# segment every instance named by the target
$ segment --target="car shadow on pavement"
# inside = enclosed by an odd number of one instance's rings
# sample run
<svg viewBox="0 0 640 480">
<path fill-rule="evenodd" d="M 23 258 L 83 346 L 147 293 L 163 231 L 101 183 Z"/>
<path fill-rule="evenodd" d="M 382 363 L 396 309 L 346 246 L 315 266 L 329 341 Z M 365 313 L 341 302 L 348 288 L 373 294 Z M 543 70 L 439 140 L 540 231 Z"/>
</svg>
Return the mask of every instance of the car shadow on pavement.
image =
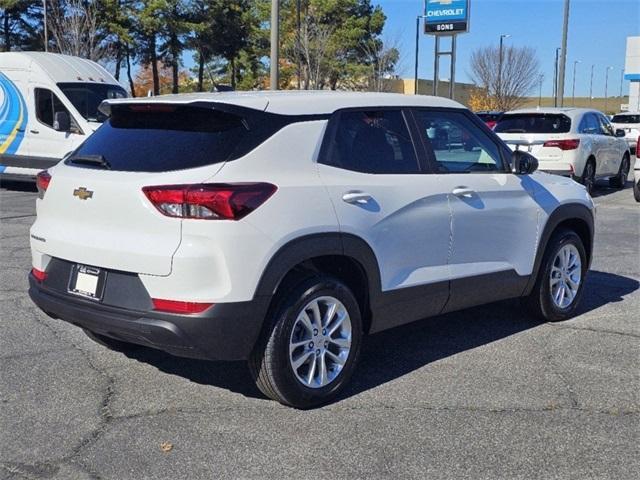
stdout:
<svg viewBox="0 0 640 480">
<path fill-rule="evenodd" d="M 608 185 L 608 180 L 597 180 L 596 185 L 591 194 L 592 198 L 604 197 L 618 192 L 627 189 L 631 190 L 633 185 L 633 178 L 629 179 L 626 182 L 624 187 L 620 188 L 618 187 L 612 187 Z"/>
<path fill-rule="evenodd" d="M 540 325 L 540 321 L 525 314 L 518 300 L 508 300 L 422 320 L 373 335 L 365 339 L 359 365 L 349 386 L 334 402 L 353 396 L 399 378 L 435 361 L 478 347 L 488 344 Z M 245 362 L 215 362 L 178 358 L 162 352 L 146 348 L 127 355 L 133 359 L 147 363 L 166 373 L 183 377 L 191 381 L 229 390 L 253 398 L 265 398 L 254 385 Z M 584 294 L 578 313 L 583 314 L 610 303 L 623 301 L 623 297 L 640 288 L 639 282 L 633 279 L 605 272 L 591 271 L 588 276 Z"/>
</svg>

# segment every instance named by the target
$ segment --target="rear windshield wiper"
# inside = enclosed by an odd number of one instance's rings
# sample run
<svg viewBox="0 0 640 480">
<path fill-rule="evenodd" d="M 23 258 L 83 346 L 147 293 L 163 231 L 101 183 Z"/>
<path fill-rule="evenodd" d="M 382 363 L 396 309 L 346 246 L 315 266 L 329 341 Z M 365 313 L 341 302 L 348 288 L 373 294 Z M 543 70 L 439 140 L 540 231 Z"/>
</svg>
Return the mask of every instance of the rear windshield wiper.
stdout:
<svg viewBox="0 0 640 480">
<path fill-rule="evenodd" d="M 103 155 L 90 155 L 87 154 L 83 155 L 76 155 L 69 158 L 68 161 L 69 163 L 78 164 L 91 165 L 98 166 L 110 170 L 111 166 L 107 160 L 105 159 Z"/>
<path fill-rule="evenodd" d="M 501 132 L 503 133 L 526 133 L 526 130 L 524 129 L 519 129 L 513 128 L 515 129 L 506 129 Z"/>
</svg>

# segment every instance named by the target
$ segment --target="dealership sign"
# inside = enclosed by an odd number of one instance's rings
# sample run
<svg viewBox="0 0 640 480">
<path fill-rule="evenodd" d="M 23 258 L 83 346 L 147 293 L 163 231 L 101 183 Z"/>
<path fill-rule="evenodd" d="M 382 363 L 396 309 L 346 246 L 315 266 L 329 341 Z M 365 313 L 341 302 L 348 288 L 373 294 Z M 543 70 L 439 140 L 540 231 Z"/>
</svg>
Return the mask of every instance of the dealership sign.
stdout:
<svg viewBox="0 0 640 480">
<path fill-rule="evenodd" d="M 467 32 L 469 23 L 469 0 L 425 0 L 425 33 L 434 34 L 450 34 Z"/>
</svg>

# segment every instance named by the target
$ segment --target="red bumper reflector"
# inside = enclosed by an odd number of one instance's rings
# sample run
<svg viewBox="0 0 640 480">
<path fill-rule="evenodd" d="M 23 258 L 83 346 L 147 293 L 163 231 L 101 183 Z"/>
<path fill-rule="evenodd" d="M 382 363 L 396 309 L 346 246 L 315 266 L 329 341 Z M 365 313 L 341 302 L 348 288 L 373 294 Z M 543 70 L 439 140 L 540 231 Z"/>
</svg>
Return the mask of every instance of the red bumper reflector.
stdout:
<svg viewBox="0 0 640 480">
<path fill-rule="evenodd" d="M 160 299 L 152 299 L 154 310 L 163 312 L 185 314 L 201 313 L 213 305 L 213 303 L 205 303 L 189 302 Z"/>
<path fill-rule="evenodd" d="M 43 271 L 41 271 L 35 268 L 32 268 L 31 272 L 38 282 L 43 282 L 47 277 L 47 273 Z"/>
</svg>

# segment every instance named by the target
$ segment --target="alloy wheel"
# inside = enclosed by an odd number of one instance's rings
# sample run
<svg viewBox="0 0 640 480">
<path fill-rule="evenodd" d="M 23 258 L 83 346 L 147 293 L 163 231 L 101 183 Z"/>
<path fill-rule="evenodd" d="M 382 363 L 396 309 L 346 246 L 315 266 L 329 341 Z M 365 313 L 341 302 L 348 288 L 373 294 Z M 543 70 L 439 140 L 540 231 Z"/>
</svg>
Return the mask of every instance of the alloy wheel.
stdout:
<svg viewBox="0 0 640 480">
<path fill-rule="evenodd" d="M 308 303 L 299 313 L 295 321 L 290 338 L 289 351 L 289 357 L 290 365 L 298 381 L 303 385 L 310 388 L 322 388 L 333 382 L 338 376 L 344 367 L 350 354 L 352 328 L 350 316 L 344 305 L 336 298 L 329 296 L 324 296 L 315 299 Z"/>
<path fill-rule="evenodd" d="M 573 302 L 578 292 L 582 278 L 581 259 L 578 249 L 572 244 L 565 244 L 557 253 L 552 265 L 550 276 L 550 290 L 553 303 L 558 307 L 562 309 L 568 308 Z"/>
</svg>

